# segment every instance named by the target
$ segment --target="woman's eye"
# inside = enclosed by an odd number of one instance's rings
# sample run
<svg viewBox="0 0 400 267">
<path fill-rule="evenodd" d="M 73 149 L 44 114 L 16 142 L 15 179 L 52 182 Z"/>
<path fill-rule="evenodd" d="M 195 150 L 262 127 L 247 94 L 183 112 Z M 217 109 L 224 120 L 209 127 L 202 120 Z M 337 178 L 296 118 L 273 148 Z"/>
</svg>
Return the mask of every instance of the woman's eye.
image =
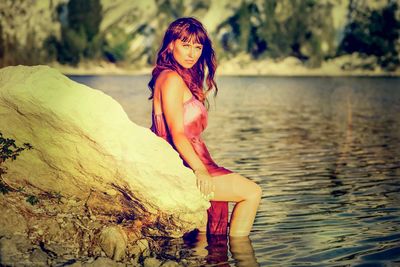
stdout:
<svg viewBox="0 0 400 267">
<path fill-rule="evenodd" d="M 203 48 L 199 47 L 196 47 L 197 50 L 201 50 Z"/>
<path fill-rule="evenodd" d="M 187 44 L 183 44 L 183 48 L 184 46 L 186 48 L 190 46 Z"/>
</svg>

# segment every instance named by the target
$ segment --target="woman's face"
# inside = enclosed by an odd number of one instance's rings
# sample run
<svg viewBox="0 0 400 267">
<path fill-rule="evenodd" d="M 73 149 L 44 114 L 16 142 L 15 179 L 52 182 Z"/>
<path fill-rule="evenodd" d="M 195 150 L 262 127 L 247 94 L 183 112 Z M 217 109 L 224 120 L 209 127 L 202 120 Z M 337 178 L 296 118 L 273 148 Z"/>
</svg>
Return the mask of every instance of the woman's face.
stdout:
<svg viewBox="0 0 400 267">
<path fill-rule="evenodd" d="M 183 41 L 179 39 L 176 40 L 170 43 L 170 45 L 169 49 L 171 50 L 175 60 L 184 68 L 188 69 L 193 67 L 197 62 L 201 55 L 203 47 L 202 45 L 198 43 L 194 43 L 191 41 Z"/>
</svg>

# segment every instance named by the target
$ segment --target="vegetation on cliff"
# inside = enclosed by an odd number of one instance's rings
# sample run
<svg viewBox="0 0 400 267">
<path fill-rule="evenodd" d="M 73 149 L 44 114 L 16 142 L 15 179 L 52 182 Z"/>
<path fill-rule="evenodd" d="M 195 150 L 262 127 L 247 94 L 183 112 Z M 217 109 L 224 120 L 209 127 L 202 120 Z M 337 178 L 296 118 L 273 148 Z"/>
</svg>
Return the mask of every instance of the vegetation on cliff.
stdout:
<svg viewBox="0 0 400 267">
<path fill-rule="evenodd" d="M 172 20 L 182 16 L 195 16 L 203 20 L 209 30 L 221 62 L 248 55 L 251 63 L 266 59 L 280 61 L 290 57 L 296 58 L 305 66 L 311 68 L 320 67 L 324 62 L 355 53 L 359 59 L 366 59 L 360 64 L 353 64 L 351 58 L 340 67 L 345 70 L 360 69 L 372 70 L 376 67 L 386 71 L 395 71 L 399 65 L 399 54 L 400 10 L 397 1 L 383 0 L 375 1 L 373 5 L 361 0 L 292 1 L 282 0 L 228 2 L 224 1 L 217 4 L 210 1 L 159 1 L 143 3 L 129 3 L 118 0 L 112 1 L 106 0 L 70 1 L 58 0 L 46 5 L 37 3 L 32 6 L 20 1 L 7 0 L 0 3 L 0 14 L 2 18 L 0 25 L 0 66 L 23 64 L 31 65 L 55 62 L 75 66 L 89 62 L 112 62 L 123 68 L 133 68 L 138 69 L 151 66 L 165 29 Z M 30 22 L 25 30 L 21 29 L 26 21 Z M 37 21 L 44 13 L 43 22 Z M 220 16 L 211 15 L 218 12 Z"/>
</svg>

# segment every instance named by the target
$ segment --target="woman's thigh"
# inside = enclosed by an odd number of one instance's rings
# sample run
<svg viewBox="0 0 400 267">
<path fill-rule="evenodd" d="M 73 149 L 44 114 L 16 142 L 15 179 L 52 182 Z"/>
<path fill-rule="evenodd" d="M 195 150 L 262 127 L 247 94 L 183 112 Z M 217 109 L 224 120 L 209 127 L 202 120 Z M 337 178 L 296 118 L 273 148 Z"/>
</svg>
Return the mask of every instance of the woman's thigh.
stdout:
<svg viewBox="0 0 400 267">
<path fill-rule="evenodd" d="M 257 196 L 261 195 L 261 189 L 259 185 L 245 177 L 237 173 L 231 173 L 226 175 L 216 176 L 213 177 L 213 182 L 215 186 L 215 192 L 214 197 L 210 200 L 217 201 L 226 201 L 239 202 L 253 196 Z"/>
</svg>

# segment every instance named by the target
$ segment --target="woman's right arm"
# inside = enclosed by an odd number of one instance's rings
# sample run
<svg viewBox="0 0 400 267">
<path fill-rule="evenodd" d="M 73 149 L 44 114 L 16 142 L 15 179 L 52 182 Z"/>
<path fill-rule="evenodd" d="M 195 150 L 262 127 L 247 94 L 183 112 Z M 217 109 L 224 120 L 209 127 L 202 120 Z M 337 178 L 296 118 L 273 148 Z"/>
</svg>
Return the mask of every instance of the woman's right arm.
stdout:
<svg viewBox="0 0 400 267">
<path fill-rule="evenodd" d="M 207 195 L 213 191 L 212 184 L 208 171 L 203 163 L 195 152 L 191 144 L 184 133 L 183 110 L 183 99 L 185 84 L 182 78 L 175 72 L 171 71 L 165 74 L 165 77 L 158 77 L 161 78 L 160 84 L 162 108 L 170 132 L 175 146 L 181 156 L 189 165 L 195 173 L 198 178 L 198 187 L 203 194 Z"/>
</svg>

